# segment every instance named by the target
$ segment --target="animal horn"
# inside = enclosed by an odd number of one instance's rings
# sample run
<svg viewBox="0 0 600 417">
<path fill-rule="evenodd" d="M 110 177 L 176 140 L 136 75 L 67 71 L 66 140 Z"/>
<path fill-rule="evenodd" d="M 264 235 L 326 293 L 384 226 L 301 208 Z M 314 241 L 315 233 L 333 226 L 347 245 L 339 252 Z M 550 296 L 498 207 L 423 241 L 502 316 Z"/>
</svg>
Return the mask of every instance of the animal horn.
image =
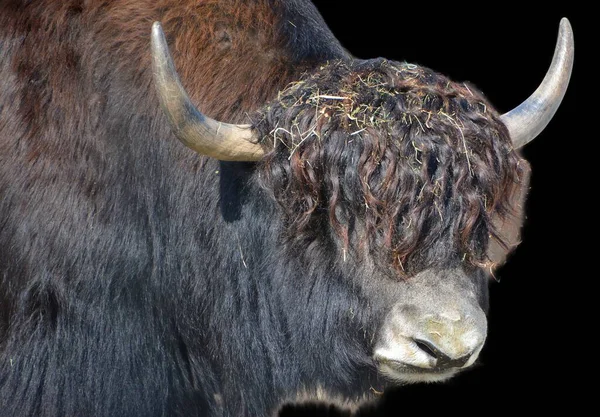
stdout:
<svg viewBox="0 0 600 417">
<path fill-rule="evenodd" d="M 224 123 L 211 119 L 203 114 L 194 106 L 182 85 L 176 70 L 160 22 L 155 22 L 152 27 L 151 43 L 153 75 L 155 85 L 161 105 L 168 118 L 174 133 L 181 142 L 198 153 L 222 160 L 231 161 L 257 161 L 267 152 L 257 141 L 250 125 L 240 125 Z"/>
<path fill-rule="evenodd" d="M 568 19 L 563 18 L 560 23 L 558 38 L 552 62 L 548 71 L 541 84 L 531 96 L 516 108 L 502 115 L 501 119 L 508 129 L 515 149 L 520 148 L 535 138 L 548 124 L 557 110 L 565 94 L 571 74 L 574 56 L 574 41 L 572 29 Z"/>
</svg>

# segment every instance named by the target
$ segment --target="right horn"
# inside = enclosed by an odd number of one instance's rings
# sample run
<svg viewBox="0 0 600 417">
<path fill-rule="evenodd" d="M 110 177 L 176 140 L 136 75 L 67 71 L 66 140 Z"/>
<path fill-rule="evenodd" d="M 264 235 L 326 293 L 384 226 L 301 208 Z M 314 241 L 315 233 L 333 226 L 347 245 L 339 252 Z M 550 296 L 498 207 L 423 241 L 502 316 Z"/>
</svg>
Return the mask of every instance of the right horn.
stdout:
<svg viewBox="0 0 600 417">
<path fill-rule="evenodd" d="M 560 23 L 558 38 L 552 62 L 548 71 L 540 86 L 530 97 L 517 107 L 501 116 L 502 121 L 508 129 L 515 149 L 520 148 L 535 138 L 548 124 L 557 110 L 566 92 L 571 74 L 574 56 L 574 40 L 572 28 L 567 18 L 563 18 Z"/>
</svg>

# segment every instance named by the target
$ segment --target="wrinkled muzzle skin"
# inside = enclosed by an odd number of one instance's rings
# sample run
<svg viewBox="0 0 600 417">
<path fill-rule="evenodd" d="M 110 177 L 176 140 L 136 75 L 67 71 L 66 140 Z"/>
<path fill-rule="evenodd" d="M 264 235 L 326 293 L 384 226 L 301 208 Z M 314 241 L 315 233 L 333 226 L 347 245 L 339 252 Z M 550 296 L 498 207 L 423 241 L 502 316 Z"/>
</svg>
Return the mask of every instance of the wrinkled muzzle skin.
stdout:
<svg viewBox="0 0 600 417">
<path fill-rule="evenodd" d="M 432 382 L 443 381 L 468 368 L 475 363 L 486 339 L 487 327 L 486 313 L 488 304 L 488 291 L 486 274 L 480 271 L 468 274 L 461 269 L 441 270 L 443 271 L 426 270 L 406 281 L 398 283 L 388 289 L 387 299 L 400 301 L 390 303 L 390 307 L 377 334 L 373 352 L 373 358 L 380 373 L 397 383 Z"/>
</svg>

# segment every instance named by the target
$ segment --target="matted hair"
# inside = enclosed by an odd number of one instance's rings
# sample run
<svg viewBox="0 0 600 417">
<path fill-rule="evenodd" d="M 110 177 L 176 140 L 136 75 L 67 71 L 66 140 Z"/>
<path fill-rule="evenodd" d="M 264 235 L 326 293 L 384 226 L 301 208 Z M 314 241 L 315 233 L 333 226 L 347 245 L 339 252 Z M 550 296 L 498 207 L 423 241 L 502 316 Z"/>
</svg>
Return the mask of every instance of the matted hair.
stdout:
<svg viewBox="0 0 600 417">
<path fill-rule="evenodd" d="M 492 221 L 495 216 L 502 218 L 511 211 L 510 203 L 521 177 L 520 157 L 513 149 L 507 130 L 500 120 L 499 115 L 475 89 L 463 83 L 456 83 L 428 69 L 415 65 L 377 59 L 357 62 L 337 61 L 328 63 L 282 91 L 277 99 L 255 116 L 255 127 L 263 139 L 274 142 L 274 150 L 267 155 L 259 166 L 262 185 L 280 205 L 286 221 L 285 237 L 288 242 L 307 243 L 326 226 L 340 239 L 343 249 L 381 257 L 404 278 L 423 268 L 439 265 L 446 260 L 434 258 L 425 261 L 422 254 L 442 239 L 453 255 L 474 265 L 487 264 L 486 250 L 491 236 L 502 243 L 500 231 L 496 230 Z"/>
</svg>

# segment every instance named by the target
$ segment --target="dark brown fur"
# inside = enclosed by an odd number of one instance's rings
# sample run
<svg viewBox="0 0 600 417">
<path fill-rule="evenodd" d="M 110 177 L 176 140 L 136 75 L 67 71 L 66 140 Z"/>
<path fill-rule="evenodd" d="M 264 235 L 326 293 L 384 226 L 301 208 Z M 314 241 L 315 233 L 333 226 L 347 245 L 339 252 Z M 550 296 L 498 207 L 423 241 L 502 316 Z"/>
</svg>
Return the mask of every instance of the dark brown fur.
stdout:
<svg viewBox="0 0 600 417">
<path fill-rule="evenodd" d="M 323 216 L 327 214 L 328 222 L 347 250 L 354 231 L 355 250 L 379 257 L 386 263 L 392 263 L 402 277 L 428 267 L 439 266 L 446 259 L 426 259 L 426 253 L 441 240 L 456 252 L 448 254 L 448 259 L 458 256 L 474 265 L 487 265 L 488 235 L 502 242 L 502 231 L 495 229 L 493 219 L 507 216 L 516 190 L 520 187 L 521 170 L 524 162 L 513 149 L 508 133 L 498 114 L 480 93 L 472 87 L 450 81 L 446 77 L 422 67 L 379 60 L 351 64 L 341 61 L 331 63 L 280 93 L 280 98 L 258 117 L 257 125 L 265 140 L 275 142 L 275 151 L 267 156 L 263 162 L 265 188 L 274 194 L 288 220 L 288 237 L 300 242 L 324 225 Z"/>
<path fill-rule="evenodd" d="M 122 91 L 131 91 L 133 85 L 145 93 L 145 97 L 121 97 L 138 112 L 155 103 L 150 73 L 149 28 L 153 21 L 162 21 L 178 71 L 191 97 L 209 115 L 229 121 L 240 121 L 246 118 L 245 112 L 272 98 L 277 90 L 297 77 L 311 62 L 304 57 L 302 64 L 296 61 L 292 51 L 286 50 L 285 26 L 293 24 L 284 20 L 276 2 L 269 0 L 200 0 L 191 2 L 166 0 L 156 1 L 140 0 L 93 1 L 41 1 L 35 2 L 7 1 L 0 5 L 2 33 L 13 38 L 22 53 L 15 55 L 10 64 L 19 77 L 19 82 L 31 84 L 21 98 L 22 114 L 27 115 L 27 125 L 36 125 L 28 136 L 37 138 L 44 122 L 49 122 L 58 107 L 72 115 L 97 112 L 105 98 L 97 95 L 105 91 L 106 83 L 122 84 Z M 60 43 L 61 49 L 50 47 L 49 39 Z M 331 50 L 322 54 L 332 54 L 340 45 L 331 45 Z M 85 105 L 82 111 L 74 112 L 74 105 Z M 313 59 L 322 59 L 317 53 Z"/>
</svg>

